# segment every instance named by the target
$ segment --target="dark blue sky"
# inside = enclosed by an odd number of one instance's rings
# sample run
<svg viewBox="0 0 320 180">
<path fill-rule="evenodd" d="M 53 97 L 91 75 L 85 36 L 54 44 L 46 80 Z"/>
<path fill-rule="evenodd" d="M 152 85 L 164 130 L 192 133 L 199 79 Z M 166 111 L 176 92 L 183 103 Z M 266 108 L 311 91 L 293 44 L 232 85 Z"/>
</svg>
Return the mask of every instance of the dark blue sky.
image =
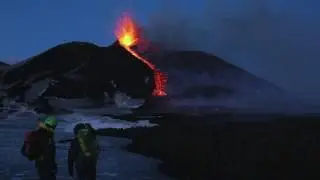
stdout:
<svg viewBox="0 0 320 180">
<path fill-rule="evenodd" d="M 116 20 L 122 12 L 129 10 L 133 12 L 139 22 L 146 22 L 146 17 L 156 8 L 157 3 L 146 0 L 139 0 L 132 4 L 133 0 L 67 0 L 56 0 L 52 1 L 46 0 L 33 0 L 29 1 L 11 0 L 0 2 L 0 19 L 1 27 L 0 40 L 1 38 L 0 46 L 1 50 L 0 55 L 0 59 L 10 59 L 14 58 L 21 59 L 35 54 L 49 47 L 65 41 L 76 40 L 80 40 L 91 41 L 100 44 L 109 44 L 114 40 L 113 31 Z"/>
<path fill-rule="evenodd" d="M 65 41 L 78 40 L 90 41 L 102 45 L 110 44 L 114 39 L 113 32 L 116 20 L 121 13 L 128 10 L 134 14 L 139 23 L 143 24 L 151 34 L 151 38 L 162 41 L 169 46 L 204 50 L 215 54 L 258 75 L 271 81 L 297 95 L 315 102 L 320 101 L 320 70 L 320 57 L 319 53 L 320 41 L 320 1 L 316 0 L 224 0 L 82 0 L 31 0 L 27 1 L 19 0 L 8 0 L 0 2 L 0 20 L 1 26 L 0 41 L 0 59 L 8 61 L 20 60 L 36 54 L 50 47 Z"/>
</svg>

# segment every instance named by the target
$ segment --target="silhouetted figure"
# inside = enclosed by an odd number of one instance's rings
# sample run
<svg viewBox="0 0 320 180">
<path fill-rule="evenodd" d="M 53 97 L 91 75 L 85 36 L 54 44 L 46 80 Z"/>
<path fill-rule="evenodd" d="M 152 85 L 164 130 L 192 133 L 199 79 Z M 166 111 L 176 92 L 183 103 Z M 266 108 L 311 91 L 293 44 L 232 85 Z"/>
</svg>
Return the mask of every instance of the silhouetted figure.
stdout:
<svg viewBox="0 0 320 180">
<path fill-rule="evenodd" d="M 80 123 L 75 126 L 74 131 L 74 139 L 72 140 L 70 148 L 68 154 L 68 169 L 70 176 L 74 176 L 74 166 L 77 174 L 77 179 L 82 180 L 96 180 L 96 169 L 98 157 L 100 149 L 96 136 L 95 131 L 90 124 L 86 123 Z"/>
<path fill-rule="evenodd" d="M 56 148 L 54 140 L 54 131 L 56 127 L 57 123 L 56 117 L 51 116 L 47 116 L 49 117 L 39 118 L 38 125 L 38 129 L 31 131 L 26 133 L 24 143 L 21 149 L 21 154 L 30 160 L 30 161 L 34 161 L 40 180 L 56 180 L 57 166 L 55 158 L 56 158 Z"/>
</svg>

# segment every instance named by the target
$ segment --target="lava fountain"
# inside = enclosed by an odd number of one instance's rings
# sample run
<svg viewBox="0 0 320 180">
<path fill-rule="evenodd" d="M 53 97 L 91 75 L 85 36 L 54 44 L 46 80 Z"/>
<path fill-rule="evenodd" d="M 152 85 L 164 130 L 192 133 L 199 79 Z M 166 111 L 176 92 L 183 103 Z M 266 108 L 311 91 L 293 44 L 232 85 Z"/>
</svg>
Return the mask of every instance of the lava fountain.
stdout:
<svg viewBox="0 0 320 180">
<path fill-rule="evenodd" d="M 137 25 L 133 20 L 128 14 L 124 14 L 120 19 L 117 24 L 115 32 L 115 35 L 120 45 L 122 46 L 129 52 L 138 59 L 140 60 L 153 70 L 154 74 L 154 77 L 155 87 L 153 91 L 153 95 L 156 96 L 166 96 L 167 94 L 165 90 L 166 88 L 167 80 L 167 76 L 162 72 L 156 68 L 157 67 L 145 58 L 141 56 L 134 50 L 133 49 L 134 46 L 138 45 L 139 41 L 141 41 L 141 36 Z"/>
</svg>

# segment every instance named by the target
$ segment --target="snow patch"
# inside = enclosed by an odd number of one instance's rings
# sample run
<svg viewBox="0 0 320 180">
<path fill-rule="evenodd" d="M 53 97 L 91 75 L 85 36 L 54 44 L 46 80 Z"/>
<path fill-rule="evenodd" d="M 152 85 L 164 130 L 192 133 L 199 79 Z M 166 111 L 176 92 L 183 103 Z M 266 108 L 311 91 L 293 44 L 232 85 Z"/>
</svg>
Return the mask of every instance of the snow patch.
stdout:
<svg viewBox="0 0 320 180">
<path fill-rule="evenodd" d="M 133 99 L 129 96 L 124 93 L 117 91 L 114 96 L 114 101 L 118 108 L 137 108 L 143 105 L 145 101 L 145 99 Z"/>
<path fill-rule="evenodd" d="M 152 122 L 151 124 L 149 120 L 141 120 L 136 122 L 132 122 L 116 119 L 114 119 L 110 117 L 88 116 L 80 114 L 74 113 L 73 114 L 65 115 L 58 117 L 59 119 L 63 119 L 64 122 L 60 123 L 57 128 L 61 129 L 65 132 L 73 132 L 73 129 L 77 123 L 89 123 L 96 129 L 110 128 L 121 129 L 133 128 L 140 127 L 153 127 L 158 125 L 153 123 Z"/>
</svg>

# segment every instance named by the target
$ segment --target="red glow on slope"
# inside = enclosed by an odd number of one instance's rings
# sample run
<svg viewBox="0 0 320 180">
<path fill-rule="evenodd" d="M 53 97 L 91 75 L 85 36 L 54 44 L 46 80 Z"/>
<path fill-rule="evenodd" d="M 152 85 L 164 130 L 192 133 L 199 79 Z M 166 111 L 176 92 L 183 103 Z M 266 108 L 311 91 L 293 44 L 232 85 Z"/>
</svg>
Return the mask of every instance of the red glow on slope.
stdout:
<svg viewBox="0 0 320 180">
<path fill-rule="evenodd" d="M 115 31 L 115 34 L 121 46 L 122 46 L 129 52 L 134 56 L 150 67 L 154 72 L 154 75 L 155 87 L 153 91 L 153 95 L 156 96 L 166 96 L 167 94 L 165 91 L 167 80 L 167 76 L 162 72 L 158 70 L 155 66 L 146 59 L 138 55 L 132 48 L 133 46 L 137 45 L 141 37 L 139 37 L 138 28 L 137 26 L 132 19 L 128 14 L 125 14 L 118 22 L 117 27 Z"/>
</svg>

